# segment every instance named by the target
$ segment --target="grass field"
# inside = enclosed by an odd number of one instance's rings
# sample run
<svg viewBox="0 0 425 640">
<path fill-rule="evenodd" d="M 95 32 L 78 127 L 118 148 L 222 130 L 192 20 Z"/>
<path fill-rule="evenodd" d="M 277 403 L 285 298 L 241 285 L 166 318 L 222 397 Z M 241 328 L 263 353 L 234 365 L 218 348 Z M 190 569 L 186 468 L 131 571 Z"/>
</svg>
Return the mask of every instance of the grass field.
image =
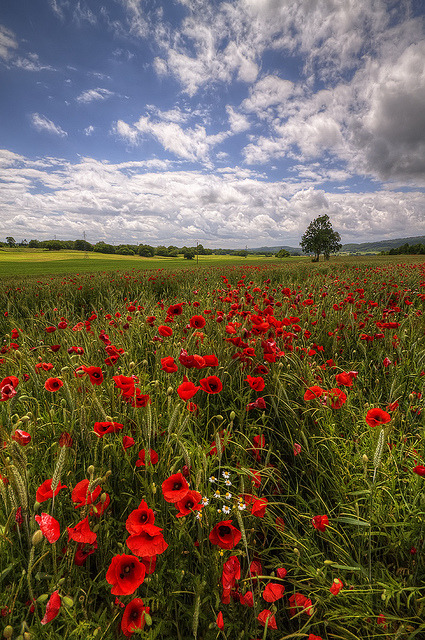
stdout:
<svg viewBox="0 0 425 640">
<path fill-rule="evenodd" d="M 315 265 L 306 259 L 281 260 L 205 257 L 199 265 L 181 260 L 150 261 L 138 258 L 89 256 L 90 269 L 75 268 L 74 252 L 42 255 L 44 262 L 14 261 L 12 252 L 7 254 L 8 274 L 0 280 L 0 500 L 0 633 L 13 640 L 116 640 L 127 637 L 158 640 L 421 640 L 425 635 L 425 313 L 425 263 L 413 256 L 336 258 Z"/>
</svg>

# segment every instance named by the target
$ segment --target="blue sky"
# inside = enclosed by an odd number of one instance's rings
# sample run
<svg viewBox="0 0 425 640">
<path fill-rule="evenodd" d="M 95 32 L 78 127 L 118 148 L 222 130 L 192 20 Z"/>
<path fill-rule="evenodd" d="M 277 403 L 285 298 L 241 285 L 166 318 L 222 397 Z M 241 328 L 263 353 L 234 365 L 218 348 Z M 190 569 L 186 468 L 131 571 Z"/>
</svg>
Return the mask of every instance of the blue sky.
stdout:
<svg viewBox="0 0 425 640">
<path fill-rule="evenodd" d="M 362 0 L 103 0 L 3 0 L 0 10 L 0 207 L 0 238 L 75 239 L 84 235 L 92 242 L 192 245 L 198 242 L 210 247 L 296 246 L 310 221 L 326 213 L 345 244 L 425 234 L 425 49 L 424 10 L 420 1 Z"/>
</svg>

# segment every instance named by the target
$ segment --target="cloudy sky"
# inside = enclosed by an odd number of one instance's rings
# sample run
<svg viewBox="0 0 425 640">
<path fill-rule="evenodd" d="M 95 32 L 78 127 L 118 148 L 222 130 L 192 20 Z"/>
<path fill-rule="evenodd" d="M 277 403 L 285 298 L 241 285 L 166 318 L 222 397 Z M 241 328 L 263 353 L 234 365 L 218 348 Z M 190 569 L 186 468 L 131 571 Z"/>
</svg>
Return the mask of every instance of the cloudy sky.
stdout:
<svg viewBox="0 0 425 640">
<path fill-rule="evenodd" d="M 192 245 L 198 241 L 208 247 L 296 246 L 311 219 L 326 213 L 345 244 L 425 234 L 425 10 L 422 0 L 30 0 L 2 0 L 0 11 L 0 240 L 11 234 L 17 239 L 74 239 L 86 236 L 89 241 Z"/>
</svg>

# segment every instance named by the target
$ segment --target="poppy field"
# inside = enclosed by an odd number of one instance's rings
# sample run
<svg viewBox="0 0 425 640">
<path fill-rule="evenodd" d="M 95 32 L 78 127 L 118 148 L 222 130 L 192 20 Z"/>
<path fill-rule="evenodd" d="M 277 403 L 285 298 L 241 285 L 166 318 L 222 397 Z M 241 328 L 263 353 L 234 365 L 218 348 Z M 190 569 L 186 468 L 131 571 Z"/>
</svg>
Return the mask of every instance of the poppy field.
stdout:
<svg viewBox="0 0 425 640">
<path fill-rule="evenodd" d="M 293 262 L 199 267 L 4 279 L 0 297 L 0 631 L 4 638 L 106 640 L 124 638 L 176 640 L 392 639 L 419 640 L 425 637 L 425 453 L 423 444 L 425 361 L 425 263 L 413 257 L 402 263 L 399 256 L 378 260 L 321 263 Z"/>
</svg>

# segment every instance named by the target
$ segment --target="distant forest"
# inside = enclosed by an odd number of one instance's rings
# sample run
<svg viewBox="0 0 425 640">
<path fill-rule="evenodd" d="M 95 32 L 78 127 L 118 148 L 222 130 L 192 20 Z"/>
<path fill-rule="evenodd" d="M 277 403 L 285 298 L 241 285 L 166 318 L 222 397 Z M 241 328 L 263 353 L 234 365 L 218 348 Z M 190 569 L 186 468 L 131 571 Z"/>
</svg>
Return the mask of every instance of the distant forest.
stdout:
<svg viewBox="0 0 425 640">
<path fill-rule="evenodd" d="M 105 254 L 134 255 L 139 255 L 143 257 L 176 257 L 181 254 L 187 259 L 192 259 L 199 255 L 233 255 L 245 257 L 249 255 L 263 255 L 267 257 L 278 257 L 301 256 L 301 250 L 290 246 L 282 246 L 236 249 L 213 249 L 207 248 L 202 245 L 177 247 L 173 245 L 167 246 L 153 246 L 146 244 L 128 244 L 112 245 L 102 241 L 93 244 L 83 239 L 71 240 L 53 240 L 41 241 L 34 239 L 29 241 L 25 240 L 18 242 L 10 235 L 5 242 L 0 242 L 0 248 L 18 248 L 16 247 L 39 249 L 54 251 L 67 250 L 74 250 L 86 252 L 96 252 Z M 341 253 L 346 254 L 371 253 L 385 255 L 425 255 L 425 236 L 394 239 L 358 244 L 343 244 Z"/>
</svg>

